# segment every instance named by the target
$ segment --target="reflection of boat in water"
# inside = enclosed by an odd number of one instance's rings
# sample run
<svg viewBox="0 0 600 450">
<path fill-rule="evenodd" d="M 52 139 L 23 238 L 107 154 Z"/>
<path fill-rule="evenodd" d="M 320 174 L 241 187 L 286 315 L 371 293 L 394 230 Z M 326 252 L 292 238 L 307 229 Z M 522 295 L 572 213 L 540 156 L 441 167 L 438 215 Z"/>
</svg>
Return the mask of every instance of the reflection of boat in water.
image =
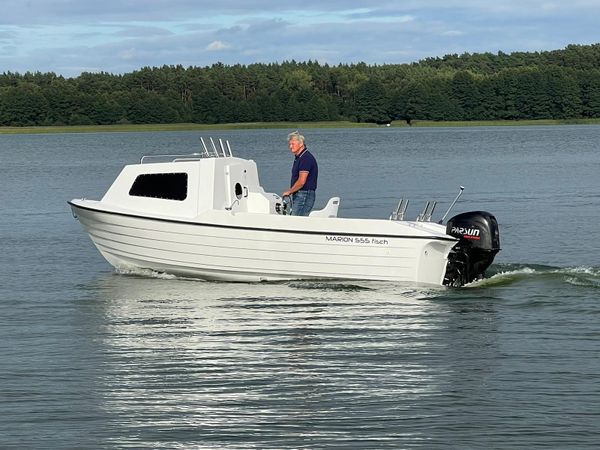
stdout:
<svg viewBox="0 0 600 450">
<path fill-rule="evenodd" d="M 69 202 L 74 213 L 106 260 L 119 269 L 139 268 L 211 280 L 248 281 L 303 279 L 348 279 L 385 280 L 442 285 L 461 285 L 482 277 L 499 249 L 499 235 L 496 219 L 487 212 L 469 212 L 454 217 L 445 225 L 431 222 L 432 203 L 416 221 L 403 220 L 407 202 L 402 202 L 389 220 L 338 218 L 339 197 L 332 198 L 323 210 L 313 211 L 309 217 L 288 215 L 288 204 L 276 194 L 265 192 L 259 182 L 255 161 L 234 157 L 228 144 L 215 145 L 211 138 L 212 150 L 205 146 L 205 154 L 143 157 L 140 163 L 126 166 L 100 201 L 76 199 Z"/>
</svg>

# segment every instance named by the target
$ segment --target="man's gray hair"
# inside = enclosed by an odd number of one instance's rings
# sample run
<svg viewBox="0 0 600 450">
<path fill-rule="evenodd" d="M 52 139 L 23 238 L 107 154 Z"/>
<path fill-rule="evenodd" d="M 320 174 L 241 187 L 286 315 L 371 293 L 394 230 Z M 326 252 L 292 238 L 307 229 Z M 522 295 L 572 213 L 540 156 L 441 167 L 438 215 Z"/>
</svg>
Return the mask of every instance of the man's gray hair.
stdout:
<svg viewBox="0 0 600 450">
<path fill-rule="evenodd" d="M 300 143 L 304 143 L 305 139 L 303 135 L 302 136 L 298 130 L 296 130 L 288 135 L 288 141 L 294 140 L 300 142 Z"/>
</svg>

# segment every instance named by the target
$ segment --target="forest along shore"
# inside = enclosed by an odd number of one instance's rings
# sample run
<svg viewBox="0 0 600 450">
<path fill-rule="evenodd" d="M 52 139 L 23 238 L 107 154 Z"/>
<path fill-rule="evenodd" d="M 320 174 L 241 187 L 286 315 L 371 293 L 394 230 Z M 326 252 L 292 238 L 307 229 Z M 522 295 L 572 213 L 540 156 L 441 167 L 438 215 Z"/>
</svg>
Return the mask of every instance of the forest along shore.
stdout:
<svg viewBox="0 0 600 450">
<path fill-rule="evenodd" d="M 176 66 L 146 67 L 127 74 L 85 73 L 69 79 L 53 73 L 0 73 L 0 127 L 157 124 L 247 124 L 268 123 L 271 128 L 277 123 L 318 123 L 342 121 L 379 124 L 426 121 L 440 125 L 444 122 L 551 120 L 573 120 L 600 119 L 600 44 L 588 45 L 570 45 L 561 50 L 538 52 L 491 53 L 452 55 L 426 59 L 410 64 L 368 65 L 364 63 L 329 65 L 311 61 L 227 66 L 219 63 L 208 67 L 190 67 Z"/>
</svg>

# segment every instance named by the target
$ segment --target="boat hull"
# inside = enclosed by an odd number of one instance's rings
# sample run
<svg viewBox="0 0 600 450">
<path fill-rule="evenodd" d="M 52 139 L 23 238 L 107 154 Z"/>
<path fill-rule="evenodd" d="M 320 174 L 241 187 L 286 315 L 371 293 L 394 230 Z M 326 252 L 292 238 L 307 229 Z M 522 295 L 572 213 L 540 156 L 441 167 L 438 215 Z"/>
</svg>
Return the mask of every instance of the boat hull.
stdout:
<svg viewBox="0 0 600 450">
<path fill-rule="evenodd" d="M 249 225 L 248 216 L 243 214 L 225 214 L 205 220 L 201 218 L 181 220 L 142 216 L 100 209 L 82 202 L 70 202 L 72 210 L 104 258 L 117 269 L 124 270 L 146 269 L 181 276 L 212 280 L 252 282 L 303 279 L 332 279 L 381 280 L 442 285 L 446 268 L 448 254 L 456 242 L 453 238 L 437 236 L 408 236 L 397 233 L 376 234 L 372 232 L 375 222 L 390 222 L 354 219 L 323 219 L 319 222 L 312 218 L 279 217 L 261 227 Z M 308 220 L 321 225 L 316 228 L 307 227 Z"/>
</svg>

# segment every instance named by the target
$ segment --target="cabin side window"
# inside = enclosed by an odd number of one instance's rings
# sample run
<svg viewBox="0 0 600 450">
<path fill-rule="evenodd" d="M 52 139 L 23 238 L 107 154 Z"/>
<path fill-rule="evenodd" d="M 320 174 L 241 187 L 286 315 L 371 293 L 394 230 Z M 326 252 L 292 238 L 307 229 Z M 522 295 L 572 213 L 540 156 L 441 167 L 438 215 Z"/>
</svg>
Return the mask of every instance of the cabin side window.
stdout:
<svg viewBox="0 0 600 450">
<path fill-rule="evenodd" d="M 138 176 L 135 180 L 129 192 L 129 196 L 148 197 L 182 201 L 186 199 L 187 195 L 188 177 L 187 173 L 156 173 L 152 174 L 143 174 Z"/>
</svg>

